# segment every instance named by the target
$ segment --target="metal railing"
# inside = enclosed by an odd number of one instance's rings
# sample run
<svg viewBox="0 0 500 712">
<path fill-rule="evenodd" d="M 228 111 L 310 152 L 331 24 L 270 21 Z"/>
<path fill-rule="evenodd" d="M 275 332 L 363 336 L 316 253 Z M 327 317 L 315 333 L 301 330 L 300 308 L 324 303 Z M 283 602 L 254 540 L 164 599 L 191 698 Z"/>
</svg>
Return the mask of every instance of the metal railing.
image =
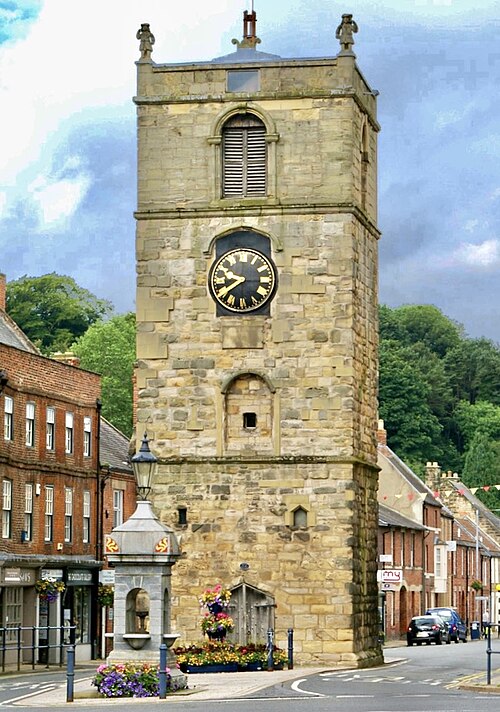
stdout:
<svg viewBox="0 0 500 712">
<path fill-rule="evenodd" d="M 19 672 L 21 665 L 28 664 L 34 669 L 38 663 L 48 668 L 52 662 L 60 667 L 64 666 L 64 651 L 70 645 L 74 645 L 76 626 L 61 625 L 63 626 L 16 626 L 0 628 L 0 668 L 4 673 L 7 664 L 14 664 Z M 50 650 L 57 650 L 54 656 L 55 660 L 51 660 Z M 31 651 L 25 656 L 24 651 Z"/>
</svg>

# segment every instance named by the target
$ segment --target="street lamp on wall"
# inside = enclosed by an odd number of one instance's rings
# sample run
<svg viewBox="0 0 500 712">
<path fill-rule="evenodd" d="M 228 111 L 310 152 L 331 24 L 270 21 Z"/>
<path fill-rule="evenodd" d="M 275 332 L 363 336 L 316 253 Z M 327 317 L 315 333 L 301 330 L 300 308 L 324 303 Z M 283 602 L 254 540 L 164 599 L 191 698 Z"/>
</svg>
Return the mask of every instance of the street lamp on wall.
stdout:
<svg viewBox="0 0 500 712">
<path fill-rule="evenodd" d="M 153 479 L 157 464 L 157 459 L 154 454 L 150 451 L 147 433 L 145 432 L 139 452 L 134 455 L 131 459 L 131 463 L 136 481 L 139 499 L 142 501 L 146 500 L 152 488 Z"/>
</svg>

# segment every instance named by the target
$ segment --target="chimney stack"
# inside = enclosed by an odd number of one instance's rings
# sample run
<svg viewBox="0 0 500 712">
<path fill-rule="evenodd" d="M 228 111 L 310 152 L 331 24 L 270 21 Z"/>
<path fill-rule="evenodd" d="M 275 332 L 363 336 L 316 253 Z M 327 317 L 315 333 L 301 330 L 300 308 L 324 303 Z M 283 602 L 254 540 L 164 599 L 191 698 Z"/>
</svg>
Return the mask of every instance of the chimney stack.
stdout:
<svg viewBox="0 0 500 712">
<path fill-rule="evenodd" d="M 378 443 L 382 445 L 387 445 L 387 432 L 384 426 L 384 422 L 383 418 L 378 420 L 377 439 Z"/>
</svg>

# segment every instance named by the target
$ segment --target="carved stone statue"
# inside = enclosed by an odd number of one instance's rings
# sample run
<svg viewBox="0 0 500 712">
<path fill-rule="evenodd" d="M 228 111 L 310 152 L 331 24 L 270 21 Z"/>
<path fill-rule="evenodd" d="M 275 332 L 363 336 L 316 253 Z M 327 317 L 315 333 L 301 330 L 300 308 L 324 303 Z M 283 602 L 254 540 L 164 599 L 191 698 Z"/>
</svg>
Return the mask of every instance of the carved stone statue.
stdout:
<svg viewBox="0 0 500 712">
<path fill-rule="evenodd" d="M 149 61 L 153 50 L 153 46 L 155 42 L 155 38 L 151 31 L 148 23 L 143 23 L 140 28 L 137 32 L 136 37 L 140 42 L 141 61 L 142 59 Z"/>
<path fill-rule="evenodd" d="M 352 46 L 354 43 L 353 34 L 358 32 L 358 27 L 356 22 L 352 18 L 352 14 L 343 14 L 341 23 L 337 28 L 336 33 L 336 37 L 339 41 L 341 46 L 341 50 L 340 54 L 344 54 L 353 55 Z"/>
</svg>

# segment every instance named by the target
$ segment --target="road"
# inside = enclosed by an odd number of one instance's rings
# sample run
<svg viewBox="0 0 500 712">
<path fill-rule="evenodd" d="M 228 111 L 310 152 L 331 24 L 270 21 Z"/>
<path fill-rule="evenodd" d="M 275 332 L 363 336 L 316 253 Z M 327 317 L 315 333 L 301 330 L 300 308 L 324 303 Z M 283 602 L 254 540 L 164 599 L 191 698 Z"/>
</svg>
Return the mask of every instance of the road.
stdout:
<svg viewBox="0 0 500 712">
<path fill-rule="evenodd" d="M 500 687 L 498 694 L 462 690 L 458 686 L 466 679 L 476 680 L 479 675 L 483 676 L 487 665 L 484 641 L 474 641 L 467 644 L 402 648 L 386 651 L 386 658 L 403 658 L 400 662 L 375 669 L 361 670 L 335 670 L 312 675 L 304 674 L 301 678 L 265 688 L 243 699 L 221 700 L 196 700 L 196 695 L 168 698 L 164 704 L 177 706 L 181 712 L 224 712 L 228 710 L 240 712 L 329 712 L 336 710 L 343 712 L 478 712 L 497 712 L 500 708 Z M 36 710 L 36 698 L 30 697 L 33 693 L 53 689 L 65 681 L 64 671 L 47 671 L 41 673 L 18 675 L 0 679 L 0 707 L 18 709 L 28 703 Z M 126 702 L 110 701 L 109 708 L 120 712 L 133 708 L 147 711 L 157 709 L 158 701 L 132 700 Z M 75 701 L 73 708 L 82 707 L 87 712 L 101 712 L 108 702 Z M 494 655 L 492 668 L 499 667 L 500 655 Z M 76 679 L 90 674 L 78 671 Z M 500 641 L 493 648 L 500 649 Z"/>
</svg>

